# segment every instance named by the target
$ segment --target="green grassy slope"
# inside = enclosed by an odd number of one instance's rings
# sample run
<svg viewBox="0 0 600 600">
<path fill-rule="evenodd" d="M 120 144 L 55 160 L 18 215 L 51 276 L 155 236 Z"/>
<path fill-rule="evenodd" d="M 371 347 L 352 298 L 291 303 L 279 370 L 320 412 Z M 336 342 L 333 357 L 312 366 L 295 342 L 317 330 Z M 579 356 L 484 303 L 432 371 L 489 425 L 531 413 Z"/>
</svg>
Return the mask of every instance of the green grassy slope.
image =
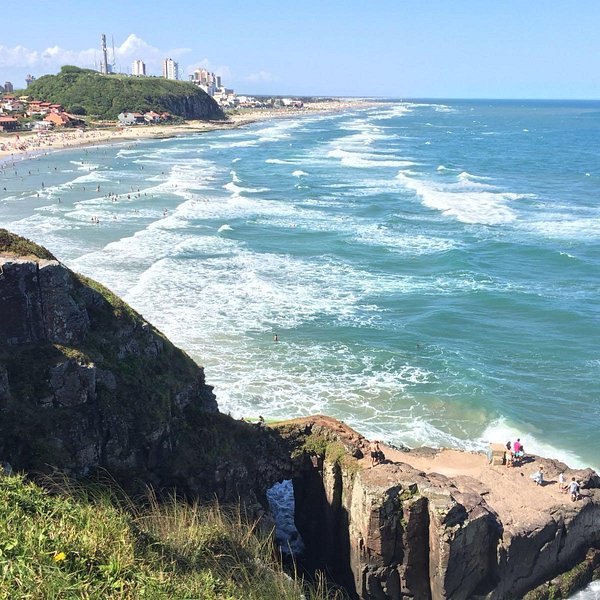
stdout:
<svg viewBox="0 0 600 600">
<path fill-rule="evenodd" d="M 329 596 L 323 584 L 307 587 L 284 574 L 271 542 L 270 534 L 243 517 L 238 510 L 227 510 L 216 505 L 206 506 L 185 504 L 174 499 L 160 505 L 150 494 L 143 505 L 135 505 L 121 493 L 101 486 L 73 489 L 62 482 L 60 491 L 51 493 L 17 475 L 0 479 L 0 599 L 26 598 L 147 599 L 158 600 L 200 598 L 204 600 L 299 600 L 303 598 L 324 599 Z"/>
<path fill-rule="evenodd" d="M 156 77 L 145 77 L 139 78 L 120 75 L 102 75 L 94 71 L 71 66 L 63 66 L 57 75 L 46 75 L 32 82 L 26 92 L 34 98 L 61 104 L 70 112 L 114 120 L 121 111 L 166 111 L 185 118 L 210 119 L 223 118 L 223 114 L 215 101 L 199 88 L 188 82 L 168 80 Z"/>
</svg>

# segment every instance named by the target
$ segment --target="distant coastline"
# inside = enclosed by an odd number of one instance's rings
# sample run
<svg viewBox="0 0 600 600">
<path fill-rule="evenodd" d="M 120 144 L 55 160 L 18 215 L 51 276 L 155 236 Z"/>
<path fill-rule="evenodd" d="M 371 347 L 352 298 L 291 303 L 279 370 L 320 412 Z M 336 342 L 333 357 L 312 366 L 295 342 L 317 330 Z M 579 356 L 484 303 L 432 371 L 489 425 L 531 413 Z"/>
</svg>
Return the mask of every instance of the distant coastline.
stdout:
<svg viewBox="0 0 600 600">
<path fill-rule="evenodd" d="M 73 129 L 56 130 L 46 134 L 30 133 L 13 133 L 0 136 L 0 165 L 16 158 L 22 160 L 40 153 L 92 145 L 107 144 L 123 141 L 170 138 L 225 129 L 233 129 L 256 122 L 277 118 L 303 117 L 313 114 L 339 112 L 346 110 L 369 107 L 382 104 L 373 100 L 344 98 L 305 103 L 303 107 L 291 109 L 281 108 L 274 109 L 262 108 L 239 109 L 235 112 L 229 113 L 226 121 L 211 121 L 191 120 L 177 124 L 155 125 L 140 125 L 125 127 L 91 127 L 85 130 Z"/>
</svg>

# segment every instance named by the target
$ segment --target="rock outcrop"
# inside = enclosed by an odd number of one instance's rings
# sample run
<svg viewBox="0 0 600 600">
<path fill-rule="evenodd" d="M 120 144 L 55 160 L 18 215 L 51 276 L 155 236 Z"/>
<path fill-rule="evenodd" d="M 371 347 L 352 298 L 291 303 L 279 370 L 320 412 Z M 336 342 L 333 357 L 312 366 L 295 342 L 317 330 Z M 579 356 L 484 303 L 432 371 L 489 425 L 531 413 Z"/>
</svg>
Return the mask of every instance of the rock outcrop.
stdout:
<svg viewBox="0 0 600 600">
<path fill-rule="evenodd" d="M 522 470 L 489 466 L 484 455 L 455 451 L 423 449 L 408 452 L 386 449 L 386 462 L 371 469 L 369 460 L 360 457 L 367 454 L 365 440 L 353 430 L 323 416 L 289 422 L 280 426 L 281 433 L 291 444 L 298 461 L 294 481 L 297 525 L 315 567 L 325 568 L 356 598 L 368 600 L 435 599 L 465 600 L 475 598 L 494 600 L 519 598 L 563 573 L 583 563 L 590 549 L 600 548 L 600 478 L 591 470 L 575 471 L 556 461 L 530 457 L 532 464 L 545 466 L 547 486 L 538 488 L 528 476 L 533 466 L 524 465 Z M 565 471 L 583 483 L 582 499 L 574 503 L 558 490 L 554 477 Z M 591 563 L 588 554 L 588 575 L 599 574 L 597 556 Z"/>
<path fill-rule="evenodd" d="M 277 447 L 277 435 L 219 413 L 213 389 L 205 383 L 204 370 L 183 352 L 177 349 L 155 328 L 103 286 L 70 271 L 42 248 L 0 229 L 0 423 L 0 457 L 17 469 L 32 473 L 59 470 L 73 476 L 92 475 L 104 470 L 128 489 L 139 489 L 148 484 L 164 490 L 175 488 L 190 495 L 236 501 L 242 496 L 251 502 L 264 499 L 265 489 L 289 470 L 290 460 Z"/>
</svg>

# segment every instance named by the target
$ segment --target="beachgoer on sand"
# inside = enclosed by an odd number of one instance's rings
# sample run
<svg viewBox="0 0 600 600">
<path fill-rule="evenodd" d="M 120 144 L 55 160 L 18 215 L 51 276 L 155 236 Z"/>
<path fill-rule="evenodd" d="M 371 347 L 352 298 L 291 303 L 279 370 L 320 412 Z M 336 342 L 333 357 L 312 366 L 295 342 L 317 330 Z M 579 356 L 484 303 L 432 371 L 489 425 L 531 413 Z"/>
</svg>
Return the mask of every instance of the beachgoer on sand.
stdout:
<svg viewBox="0 0 600 600">
<path fill-rule="evenodd" d="M 536 484 L 542 486 L 544 483 L 544 473 L 543 468 L 541 465 L 538 470 L 531 475 L 531 477 Z"/>
<path fill-rule="evenodd" d="M 576 481 L 575 477 L 572 477 L 572 481 L 570 482 L 568 487 L 572 503 L 573 502 L 577 500 L 578 500 L 580 496 L 579 491 L 580 493 L 580 486 L 579 482 Z"/>
</svg>

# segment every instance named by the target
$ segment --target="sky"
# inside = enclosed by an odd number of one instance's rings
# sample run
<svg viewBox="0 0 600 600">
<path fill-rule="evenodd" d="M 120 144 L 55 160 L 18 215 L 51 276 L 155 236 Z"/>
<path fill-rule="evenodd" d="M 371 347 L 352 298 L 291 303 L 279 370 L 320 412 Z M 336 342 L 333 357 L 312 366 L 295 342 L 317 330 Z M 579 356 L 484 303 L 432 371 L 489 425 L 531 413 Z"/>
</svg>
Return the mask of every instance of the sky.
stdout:
<svg viewBox="0 0 600 600">
<path fill-rule="evenodd" d="M 130 72 L 133 59 L 146 61 L 149 74 L 161 75 L 161 60 L 168 56 L 179 62 L 184 80 L 199 65 L 220 75 L 225 86 L 234 88 L 238 93 L 259 94 L 393 97 L 398 98 L 553 98 L 600 99 L 600 0 L 323 0 L 229 0 L 225 1 L 171 0 L 165 3 L 75 0 L 31 0 L 25 5 L 18 2 L 3 2 L 0 41 L 0 86 L 8 79 L 18 88 L 24 87 L 25 76 L 56 73 L 64 63 L 93 68 L 100 58 L 100 34 L 105 33 L 110 47 L 114 38 L 116 66 L 120 72 Z"/>
</svg>

